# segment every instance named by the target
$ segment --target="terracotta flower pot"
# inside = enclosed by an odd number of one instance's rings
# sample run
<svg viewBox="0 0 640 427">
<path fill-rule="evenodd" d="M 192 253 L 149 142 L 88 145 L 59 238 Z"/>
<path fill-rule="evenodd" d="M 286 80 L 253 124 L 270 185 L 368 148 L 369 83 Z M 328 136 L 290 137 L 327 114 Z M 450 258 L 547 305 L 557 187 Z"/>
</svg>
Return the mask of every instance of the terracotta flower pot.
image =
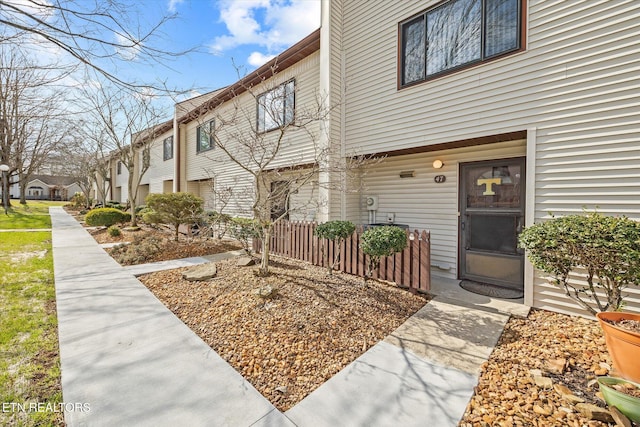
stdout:
<svg viewBox="0 0 640 427">
<path fill-rule="evenodd" d="M 640 363 L 637 362 L 640 355 L 640 334 L 619 327 L 607 322 L 608 321 L 618 322 L 626 319 L 640 321 L 640 314 L 636 314 L 620 312 L 601 312 L 596 315 L 603 330 L 607 346 L 608 351 L 613 361 L 614 367 L 621 377 L 640 384 Z"/>
<path fill-rule="evenodd" d="M 612 387 L 618 384 L 625 383 L 630 384 L 640 390 L 640 385 L 633 382 L 618 378 L 608 377 L 599 377 L 598 379 L 599 387 L 608 406 L 611 407 L 615 407 L 622 413 L 631 420 L 635 422 L 640 422 L 640 398 L 631 395 L 617 390 Z"/>
</svg>

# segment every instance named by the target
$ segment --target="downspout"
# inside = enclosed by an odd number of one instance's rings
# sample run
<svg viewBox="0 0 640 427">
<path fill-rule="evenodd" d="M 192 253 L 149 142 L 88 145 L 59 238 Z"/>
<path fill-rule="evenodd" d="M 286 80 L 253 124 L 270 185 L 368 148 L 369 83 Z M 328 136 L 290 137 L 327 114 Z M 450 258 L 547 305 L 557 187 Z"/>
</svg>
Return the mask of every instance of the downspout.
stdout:
<svg viewBox="0 0 640 427">
<path fill-rule="evenodd" d="M 340 53 L 341 57 L 340 72 L 340 125 L 340 154 L 343 167 L 346 168 L 347 161 L 346 156 L 346 57 L 343 44 L 343 39 L 344 29 L 342 16 L 343 16 L 341 9 L 340 18 Z M 347 193 L 350 183 L 347 182 L 348 175 L 345 169 L 343 173 L 342 181 L 346 187 L 345 190 L 340 192 L 341 196 L 341 210 L 340 214 L 342 220 L 346 220 L 347 216 Z M 339 6 L 342 8 L 342 2 Z"/>
<path fill-rule="evenodd" d="M 181 177 L 180 168 L 181 159 L 180 152 L 180 132 L 178 120 L 178 108 L 177 103 L 174 107 L 173 132 L 173 138 L 174 142 L 173 147 L 174 163 L 173 192 L 180 192 L 180 181 Z"/>
</svg>

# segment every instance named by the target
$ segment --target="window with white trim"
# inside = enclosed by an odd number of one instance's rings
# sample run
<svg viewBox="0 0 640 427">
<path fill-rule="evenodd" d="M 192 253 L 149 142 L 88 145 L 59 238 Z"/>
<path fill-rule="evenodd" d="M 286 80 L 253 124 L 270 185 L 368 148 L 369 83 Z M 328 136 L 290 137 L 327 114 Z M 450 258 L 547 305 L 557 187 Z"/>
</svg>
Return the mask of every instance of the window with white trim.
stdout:
<svg viewBox="0 0 640 427">
<path fill-rule="evenodd" d="M 215 127 L 214 120 L 210 120 L 197 128 L 197 136 L 196 134 L 197 142 L 197 151 L 198 153 L 206 151 L 213 149 L 215 145 L 214 136 L 214 129 Z"/>
<path fill-rule="evenodd" d="M 521 46 L 522 0 L 449 0 L 414 17 L 400 24 L 400 86 L 408 85 L 428 79 L 474 63 L 482 62 L 510 52 L 518 51 Z"/>
<path fill-rule="evenodd" d="M 165 161 L 169 160 L 173 158 L 173 136 L 169 136 L 163 140 L 163 160 Z"/>
<path fill-rule="evenodd" d="M 258 96 L 257 101 L 257 132 L 266 132 L 283 127 L 293 122 L 295 105 L 295 80 L 291 80 L 269 91 Z"/>
</svg>

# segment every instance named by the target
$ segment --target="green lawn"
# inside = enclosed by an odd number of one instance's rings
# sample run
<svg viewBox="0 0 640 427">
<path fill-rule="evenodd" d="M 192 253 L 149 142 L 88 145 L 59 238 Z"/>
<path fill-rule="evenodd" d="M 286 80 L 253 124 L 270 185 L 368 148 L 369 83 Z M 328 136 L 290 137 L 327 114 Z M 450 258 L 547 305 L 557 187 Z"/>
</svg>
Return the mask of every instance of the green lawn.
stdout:
<svg viewBox="0 0 640 427">
<path fill-rule="evenodd" d="M 4 404 L 0 416 L 0 425 L 33 426 L 64 426 L 62 414 L 58 412 L 28 411 L 29 404 L 38 403 L 62 403 L 54 282 L 50 232 L 29 232 L 12 231 L 0 233 L 0 404 Z M 31 202 L 25 207 L 15 207 L 7 219 L 3 213 L 0 222 L 0 229 L 34 228 L 50 228 L 50 218 L 44 215 L 53 203 Z M 27 410 L 14 409 L 17 405 L 23 405 Z"/>
<path fill-rule="evenodd" d="M 8 215 L 5 215 L 3 210 L 0 207 L 0 229 L 35 229 L 50 228 L 51 224 L 48 212 L 49 206 L 62 206 L 68 202 L 31 201 L 25 205 L 21 205 L 17 200 L 11 200 L 11 206 L 8 211 Z"/>
</svg>

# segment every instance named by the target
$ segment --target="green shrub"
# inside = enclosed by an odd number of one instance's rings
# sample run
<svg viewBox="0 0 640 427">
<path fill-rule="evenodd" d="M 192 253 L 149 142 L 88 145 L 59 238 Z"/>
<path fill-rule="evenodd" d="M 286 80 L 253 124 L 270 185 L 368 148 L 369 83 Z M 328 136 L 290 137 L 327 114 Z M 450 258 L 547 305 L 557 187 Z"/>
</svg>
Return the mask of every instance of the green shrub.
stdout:
<svg viewBox="0 0 640 427">
<path fill-rule="evenodd" d="M 99 208 L 89 211 L 85 217 L 86 224 L 90 226 L 105 226 L 109 227 L 115 224 L 127 222 L 131 220 L 131 215 L 118 209 L 112 208 Z"/>
<path fill-rule="evenodd" d="M 564 290 L 565 294 L 574 300 L 593 315 L 598 311 L 619 310 L 623 305 L 622 290 L 629 285 L 640 285 L 640 223 L 624 217 L 609 217 L 596 212 L 583 215 L 572 215 L 556 218 L 527 227 L 519 236 L 519 246 L 527 250 L 527 256 L 535 267 L 554 276 L 554 282 Z M 569 276 L 572 272 L 585 274 L 587 283 L 586 287 L 569 283 Z M 594 303 L 597 309 L 592 308 Z"/>
<path fill-rule="evenodd" d="M 360 239 L 360 246 L 364 253 L 369 256 L 369 261 L 365 275 L 365 280 L 372 275 L 374 269 L 378 268 L 381 258 L 392 255 L 403 250 L 407 247 L 407 233 L 401 228 L 394 226 L 382 226 L 368 229 L 362 235 Z"/>
<path fill-rule="evenodd" d="M 182 192 L 177 193 L 149 194 L 145 200 L 147 207 L 153 210 L 146 212 L 143 216 L 144 222 L 172 225 L 175 230 L 175 239 L 177 242 L 179 235 L 179 226 L 182 224 L 188 224 L 197 223 L 203 212 L 203 199 L 200 198 L 190 193 Z"/>
<path fill-rule="evenodd" d="M 108 208 L 112 208 L 124 211 L 126 210 L 126 205 L 122 205 L 120 202 L 116 201 L 108 201 L 105 203 L 105 207 Z"/>
<path fill-rule="evenodd" d="M 229 227 L 229 231 L 232 237 L 239 241 L 243 248 L 247 253 L 251 253 L 250 240 L 256 238 L 260 238 L 262 234 L 262 229 L 258 221 L 250 218 L 235 217 L 230 219 Z"/>
<path fill-rule="evenodd" d="M 328 269 L 328 273 L 331 274 L 340 257 L 342 242 L 347 238 L 352 235 L 355 230 L 355 225 L 349 221 L 334 220 L 320 224 L 315 228 L 314 233 L 318 237 L 335 242 L 337 250 L 335 250 L 335 256 L 331 265 L 328 261 L 328 248 L 325 248 L 324 240 L 322 242 L 322 248 L 324 263 Z"/>
<path fill-rule="evenodd" d="M 107 230 L 108 235 L 112 237 L 118 237 L 122 235 L 121 229 L 114 225 L 111 225 Z"/>
<path fill-rule="evenodd" d="M 129 244 L 121 244 L 116 246 L 111 249 L 111 255 L 116 261 L 122 265 L 134 265 L 148 262 L 150 260 L 158 253 L 162 250 L 162 240 L 159 238 L 152 235 L 139 235 L 134 237 L 133 241 Z"/>
<path fill-rule="evenodd" d="M 87 198 L 84 194 L 80 192 L 76 192 L 72 198 L 71 197 L 70 202 L 69 204 L 72 208 L 77 210 L 86 208 L 91 205 L 92 201 L 91 199 L 87 199 Z"/>
</svg>

